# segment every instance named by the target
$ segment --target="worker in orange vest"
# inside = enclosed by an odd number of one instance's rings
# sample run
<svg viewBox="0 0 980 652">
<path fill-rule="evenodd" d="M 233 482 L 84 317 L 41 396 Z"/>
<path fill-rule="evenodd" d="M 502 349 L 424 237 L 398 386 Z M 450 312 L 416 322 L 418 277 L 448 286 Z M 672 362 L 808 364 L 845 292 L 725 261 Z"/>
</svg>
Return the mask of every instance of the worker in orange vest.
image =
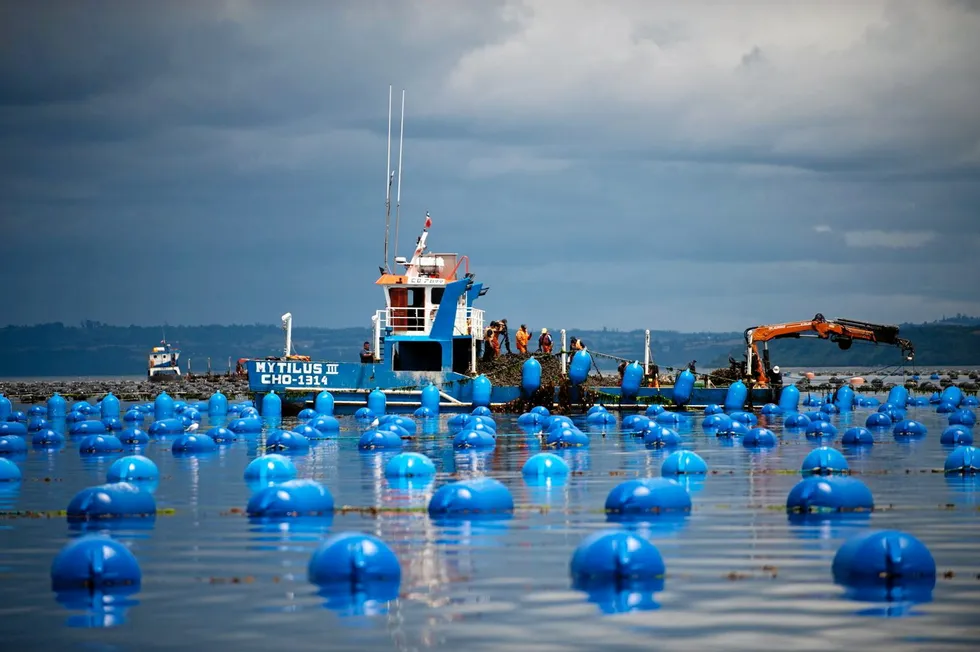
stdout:
<svg viewBox="0 0 980 652">
<path fill-rule="evenodd" d="M 530 338 L 530 334 L 525 324 L 521 324 L 515 336 L 516 346 L 519 354 L 528 354 L 527 345 Z"/>
</svg>

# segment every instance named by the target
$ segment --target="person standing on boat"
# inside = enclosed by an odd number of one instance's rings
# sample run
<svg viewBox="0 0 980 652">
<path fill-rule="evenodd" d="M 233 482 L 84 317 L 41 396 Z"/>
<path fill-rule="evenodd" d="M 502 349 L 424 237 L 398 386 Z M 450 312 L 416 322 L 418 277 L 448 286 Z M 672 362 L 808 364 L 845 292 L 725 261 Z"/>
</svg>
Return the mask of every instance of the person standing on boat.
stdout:
<svg viewBox="0 0 980 652">
<path fill-rule="evenodd" d="M 503 345 L 506 349 L 508 355 L 512 355 L 511 347 L 510 343 L 508 325 L 506 319 L 501 319 L 498 324 L 498 333 L 503 339 Z M 499 344 L 498 346 L 498 354 L 499 352 Z"/>
<path fill-rule="evenodd" d="M 528 354 L 527 345 L 530 338 L 530 334 L 525 324 L 521 324 L 515 336 L 517 350 L 519 354 Z"/>
<path fill-rule="evenodd" d="M 496 345 L 495 344 L 496 335 L 495 328 L 495 322 L 492 322 L 485 330 L 483 348 L 483 362 L 491 362 L 495 356 Z"/>
<path fill-rule="evenodd" d="M 374 356 L 371 350 L 369 342 L 365 341 L 363 344 L 363 348 L 360 352 L 360 359 L 361 363 L 369 364 L 374 362 Z"/>
<path fill-rule="evenodd" d="M 538 341 L 538 350 L 546 354 L 550 354 L 552 352 L 553 342 L 552 338 L 548 332 L 548 328 L 542 328 Z"/>
</svg>

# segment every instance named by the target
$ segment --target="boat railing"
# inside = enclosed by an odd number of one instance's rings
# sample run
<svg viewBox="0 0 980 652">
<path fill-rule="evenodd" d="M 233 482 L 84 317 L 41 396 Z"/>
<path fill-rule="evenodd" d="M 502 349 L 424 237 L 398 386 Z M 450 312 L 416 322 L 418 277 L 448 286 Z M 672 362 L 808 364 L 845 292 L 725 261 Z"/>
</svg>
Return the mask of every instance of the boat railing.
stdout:
<svg viewBox="0 0 980 652">
<path fill-rule="evenodd" d="M 429 334 L 436 315 L 437 309 L 433 308 L 428 311 L 424 308 L 406 307 L 393 307 L 376 311 L 373 321 L 377 324 L 377 330 L 394 334 L 406 334 L 425 335 Z M 484 324 L 484 311 L 476 308 L 467 308 L 464 312 L 458 309 L 454 327 L 454 336 L 474 334 L 478 340 L 483 340 Z"/>
</svg>

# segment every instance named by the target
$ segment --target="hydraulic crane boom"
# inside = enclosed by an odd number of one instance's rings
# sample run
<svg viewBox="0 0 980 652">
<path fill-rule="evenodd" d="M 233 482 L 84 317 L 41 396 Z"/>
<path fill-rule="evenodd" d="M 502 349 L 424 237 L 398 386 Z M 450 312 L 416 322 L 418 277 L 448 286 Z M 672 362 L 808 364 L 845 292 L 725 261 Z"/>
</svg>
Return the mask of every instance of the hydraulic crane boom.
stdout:
<svg viewBox="0 0 980 652">
<path fill-rule="evenodd" d="M 816 337 L 836 342 L 841 350 L 848 350 L 855 339 L 899 346 L 907 360 L 912 360 L 914 356 L 914 347 L 911 341 L 899 336 L 899 327 L 890 325 L 883 325 L 847 319 L 828 320 L 819 312 L 812 320 L 778 324 L 756 326 L 745 330 L 746 351 L 746 372 L 752 376 L 758 385 L 767 386 L 769 381 L 768 341 L 776 339 L 805 337 L 804 336 Z M 760 355 L 758 344 L 763 343 L 763 351 Z"/>
</svg>

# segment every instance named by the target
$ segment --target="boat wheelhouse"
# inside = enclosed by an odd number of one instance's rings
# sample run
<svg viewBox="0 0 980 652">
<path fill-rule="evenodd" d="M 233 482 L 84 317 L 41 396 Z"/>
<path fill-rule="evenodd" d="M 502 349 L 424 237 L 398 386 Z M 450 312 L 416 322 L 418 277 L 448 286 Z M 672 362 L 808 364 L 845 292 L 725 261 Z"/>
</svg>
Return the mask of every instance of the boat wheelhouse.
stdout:
<svg viewBox="0 0 980 652">
<path fill-rule="evenodd" d="M 181 377 L 181 372 L 179 366 L 179 361 L 180 351 L 172 346 L 163 339 L 160 345 L 153 347 L 150 352 L 148 358 L 148 379 L 153 382 L 177 380 Z"/>
</svg>

